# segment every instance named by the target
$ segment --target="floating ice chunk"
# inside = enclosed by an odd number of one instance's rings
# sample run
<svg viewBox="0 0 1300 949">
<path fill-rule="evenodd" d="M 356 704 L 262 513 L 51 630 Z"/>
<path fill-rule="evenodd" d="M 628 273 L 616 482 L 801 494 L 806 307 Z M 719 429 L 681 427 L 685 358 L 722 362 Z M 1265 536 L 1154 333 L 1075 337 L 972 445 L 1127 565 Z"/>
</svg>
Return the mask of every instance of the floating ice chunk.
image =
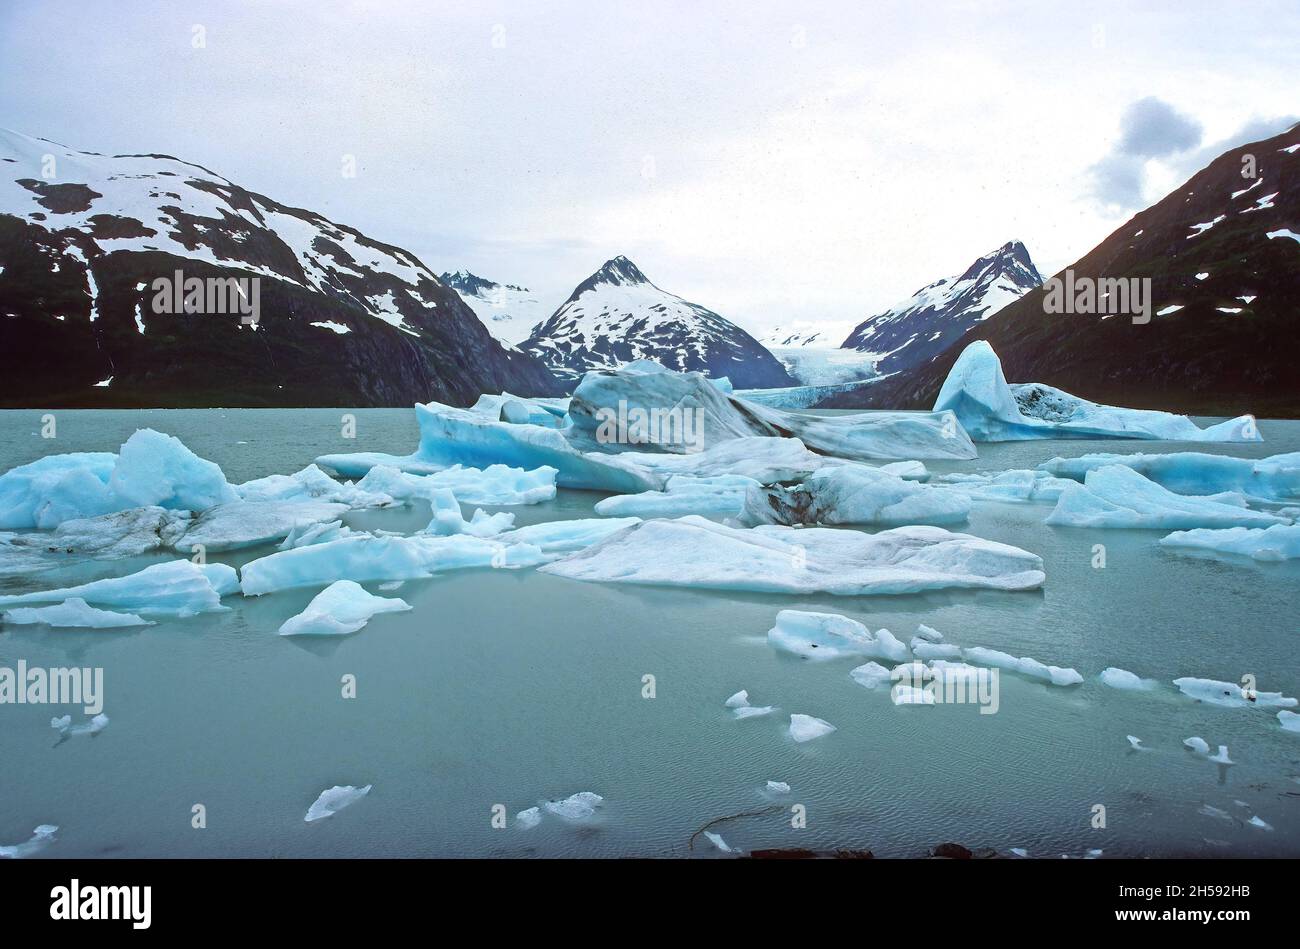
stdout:
<svg viewBox="0 0 1300 949">
<path fill-rule="evenodd" d="M 105 729 L 109 723 L 109 718 L 101 713 L 92 717 L 89 722 L 74 727 L 71 723 L 71 715 L 51 718 L 51 727 L 63 735 L 73 736 L 88 735 L 94 735 Z"/>
<path fill-rule="evenodd" d="M 918 637 L 913 638 L 910 645 L 913 654 L 917 659 L 925 661 L 938 659 L 942 660 L 961 659 L 961 648 L 952 644 L 933 643 Z"/>
<path fill-rule="evenodd" d="M 78 597 L 86 602 L 130 612 L 187 616 L 226 609 L 220 604 L 220 598 L 239 589 L 235 569 L 222 564 L 197 565 L 188 560 L 178 560 L 150 566 L 124 577 L 103 579 L 73 587 L 0 597 L 0 607 L 60 601 Z"/>
<path fill-rule="evenodd" d="M 1088 471 L 1084 485 L 1073 484 L 1064 491 L 1046 523 L 1054 525 L 1107 528 L 1140 528 L 1185 529 L 1203 527 L 1263 526 L 1286 523 L 1284 518 L 1245 507 L 1245 499 L 1239 494 L 1221 494 L 1209 497 L 1179 495 L 1147 479 L 1129 467 L 1114 465 Z"/>
<path fill-rule="evenodd" d="M 211 552 L 239 549 L 282 540 L 297 531 L 302 531 L 323 523 L 330 522 L 349 509 L 345 504 L 321 501 L 237 501 L 212 507 L 190 521 L 185 532 L 172 546 L 179 552 L 188 552 L 198 545 Z"/>
<path fill-rule="evenodd" d="M 1232 815 L 1228 812 L 1220 808 L 1207 804 L 1203 804 L 1198 810 L 1199 814 L 1217 819 L 1232 822 L 1236 821 Z"/>
<path fill-rule="evenodd" d="M 1131 735 L 1126 736 L 1126 738 L 1133 750 L 1142 751 L 1151 750 L 1143 746 L 1141 738 Z"/>
<path fill-rule="evenodd" d="M 860 685 L 869 689 L 874 689 L 891 681 L 891 673 L 889 669 L 873 661 L 868 662 L 856 667 L 850 671 L 850 676 Z"/>
<path fill-rule="evenodd" d="M 427 533 L 444 536 L 458 534 L 464 534 L 476 537 L 490 537 L 498 535 L 513 528 L 515 515 L 509 512 L 500 512 L 490 515 L 480 509 L 476 510 L 471 520 L 466 521 L 461 513 L 460 506 L 455 496 L 448 489 L 440 489 L 440 497 L 434 500 L 433 509 L 433 518 L 425 529 Z"/>
<path fill-rule="evenodd" d="M 358 581 L 403 580 L 428 578 L 438 571 L 479 567 L 515 568 L 540 563 L 545 557 L 538 548 L 524 543 L 504 544 L 494 540 L 461 535 L 441 537 L 420 534 L 409 537 L 355 533 L 337 540 L 277 552 L 244 565 L 241 571 L 241 589 L 246 596 L 253 596 L 298 587 L 325 586 L 341 575 Z"/>
<path fill-rule="evenodd" d="M 708 479 L 745 478 L 764 484 L 797 480 L 824 467 L 842 465 L 847 462 L 811 451 L 797 438 L 762 436 L 747 436 L 709 444 L 703 451 L 684 454 L 660 452 L 624 452 L 620 457 L 669 480 L 678 476 L 704 480 Z"/>
<path fill-rule="evenodd" d="M 539 806 L 533 806 L 517 813 L 515 817 L 516 826 L 522 830 L 527 830 L 532 829 L 540 824 L 542 818 Z"/>
<path fill-rule="evenodd" d="M 32 838 L 20 844 L 0 846 L 0 858 L 17 859 L 29 857 L 48 846 L 54 839 L 55 835 L 59 828 L 55 825 L 43 824 L 35 827 Z"/>
<path fill-rule="evenodd" d="M 556 469 L 543 466 L 530 471 L 498 464 L 481 470 L 457 465 L 436 473 L 423 475 L 407 473 L 390 466 L 374 466 L 357 484 L 357 488 L 363 491 L 391 496 L 395 500 L 407 502 L 413 499 L 433 500 L 438 492 L 451 491 L 463 504 L 526 505 L 551 500 L 556 496 Z"/>
<path fill-rule="evenodd" d="M 1229 554 L 1250 557 L 1258 561 L 1273 562 L 1300 558 L 1300 524 L 1276 524 L 1266 528 L 1254 528 L 1238 527 L 1222 529 L 1197 529 L 1174 532 L 1161 539 L 1160 544 L 1171 548 Z"/>
<path fill-rule="evenodd" d="M 153 625 L 153 622 L 131 613 L 121 613 L 97 609 L 88 605 L 84 599 L 72 597 L 59 604 L 41 608 L 17 608 L 3 613 L 3 622 L 16 625 L 41 624 L 57 627 L 115 628 L 148 625 Z"/>
<path fill-rule="evenodd" d="M 873 634 L 861 623 L 839 614 L 783 610 L 777 615 L 774 627 L 768 631 L 768 642 L 775 648 L 809 659 L 832 659 L 850 656 L 868 656 L 898 662 L 906 660 L 911 655 L 907 647 L 887 630 L 882 629 Z"/>
<path fill-rule="evenodd" d="M 545 802 L 542 806 L 546 811 L 571 822 L 579 823 L 591 820 L 595 815 L 596 809 L 603 805 L 603 799 L 600 795 L 585 791 L 576 793 L 562 800 Z"/>
<path fill-rule="evenodd" d="M 728 708 L 735 708 L 744 707 L 749 705 L 749 696 L 747 690 L 741 690 L 728 698 L 723 705 Z"/>
<path fill-rule="evenodd" d="M 640 519 L 635 517 L 622 518 L 585 518 L 544 522 L 530 525 L 498 535 L 497 539 L 502 543 L 534 547 L 548 555 L 569 553 L 583 549 L 608 537 L 640 523 Z"/>
<path fill-rule="evenodd" d="M 1150 480 L 1178 494 L 1206 496 L 1235 491 L 1250 500 L 1283 502 L 1300 498 L 1300 452 L 1275 455 L 1259 460 L 1196 452 L 1176 452 L 1164 454 L 1135 454 L 1093 453 L 1074 458 L 1057 457 L 1038 465 L 1039 469 L 1059 477 L 1083 481 L 1090 471 L 1114 465 L 1129 467 Z"/>
<path fill-rule="evenodd" d="M 117 455 L 110 453 L 71 453 L 47 456 L 29 464 L 16 467 L 0 475 L 0 529 L 54 528 L 67 519 L 92 517 L 122 508 L 108 486 Z"/>
<path fill-rule="evenodd" d="M 1210 747 L 1204 739 L 1198 736 L 1193 736 L 1183 740 L 1184 745 L 1191 750 L 1202 755 L 1209 755 Z"/>
<path fill-rule="evenodd" d="M 1217 754 L 1208 758 L 1209 761 L 1222 765 L 1227 766 L 1235 764 L 1229 757 L 1228 752 L 1228 746 L 1219 744 Z"/>
<path fill-rule="evenodd" d="M 1096 404 L 1037 382 L 1012 386 L 1007 383 L 999 359 L 987 341 L 977 340 L 966 347 L 954 364 L 936 400 L 934 411 L 951 410 L 974 441 L 1006 441 L 1045 438 L 1078 437 L 1101 437 L 1220 442 L 1262 440 L 1252 416 L 1243 416 L 1202 430 L 1186 417 L 1163 412 L 1122 408 Z"/>
<path fill-rule="evenodd" d="M 934 527 L 902 527 L 870 534 L 850 530 L 764 526 L 748 529 L 730 528 L 693 515 L 679 519 L 646 521 L 614 534 L 577 554 L 540 568 L 542 572 L 583 580 L 793 593 L 824 592 L 841 595 L 908 593 L 950 588 L 1033 589 L 1044 583 L 1041 558 L 1017 548 Z"/>
<path fill-rule="evenodd" d="M 786 782 L 773 781 L 769 780 L 766 783 L 766 790 L 775 794 L 788 794 L 792 787 Z"/>
<path fill-rule="evenodd" d="M 372 616 L 381 613 L 411 610 L 411 606 L 401 599 L 373 596 L 352 580 L 340 580 L 333 583 L 314 597 L 304 611 L 286 620 L 279 629 L 280 635 L 340 635 L 352 633 L 364 627 Z"/>
<path fill-rule="evenodd" d="M 1291 708 L 1299 704 L 1296 698 L 1286 697 L 1276 692 L 1261 692 L 1246 690 L 1239 684 L 1223 681 L 1191 677 L 1184 677 L 1173 680 L 1174 685 L 1185 695 L 1193 699 L 1224 707 L 1243 708 L 1252 706 L 1263 707 Z"/>
<path fill-rule="evenodd" d="M 932 706 L 936 704 L 936 698 L 934 692 L 927 688 L 900 683 L 893 686 L 891 690 L 891 699 L 894 705 L 919 705 Z"/>
<path fill-rule="evenodd" d="M 219 466 L 194 454 L 177 438 L 148 429 L 136 431 L 121 447 L 109 481 L 109 488 L 122 502 L 121 507 L 159 506 L 170 509 L 200 511 L 237 500 L 238 496 Z"/>
<path fill-rule="evenodd" d="M 1108 667 L 1100 673 L 1099 678 L 1102 683 L 1112 688 L 1133 691 L 1154 689 L 1158 685 L 1155 680 L 1141 678 L 1131 672 L 1115 667 Z"/>
<path fill-rule="evenodd" d="M 789 734 L 797 742 L 802 743 L 818 738 L 835 731 L 836 727 L 821 719 L 804 714 L 795 713 L 790 716 Z"/>
<path fill-rule="evenodd" d="M 1074 483 L 1067 479 L 1055 477 L 1045 472 L 1026 469 L 1013 469 L 998 473 L 954 473 L 938 476 L 936 482 L 961 490 L 973 499 L 983 501 L 1013 502 L 1056 501 L 1066 487 Z"/>
<path fill-rule="evenodd" d="M 731 846 L 727 844 L 723 838 L 718 834 L 713 832 L 705 831 L 703 834 L 719 851 L 730 854 L 735 852 Z"/>
<path fill-rule="evenodd" d="M 372 785 L 367 785 L 363 787 L 349 786 L 334 786 L 322 792 L 308 810 L 304 818 L 304 822 L 312 822 L 330 817 L 359 800 L 370 792 Z"/>
<path fill-rule="evenodd" d="M 888 526 L 919 524 L 947 525 L 966 521 L 970 508 L 970 497 L 963 492 L 904 480 L 883 470 L 859 465 L 843 465 L 819 469 L 794 485 L 752 486 L 746 495 L 742 521 L 751 524 L 862 524 Z"/>
<path fill-rule="evenodd" d="M 272 475 L 237 485 L 236 490 L 243 500 L 251 502 L 326 502 L 345 505 L 350 508 L 384 507 L 393 504 L 395 499 L 384 491 L 366 489 L 348 482 L 338 482 L 320 469 L 315 463 L 291 475 Z"/>
<path fill-rule="evenodd" d="M 379 584 L 378 589 L 386 591 L 393 591 L 401 588 L 405 583 L 405 581 L 392 581 Z"/>
<path fill-rule="evenodd" d="M 742 720 L 755 717 L 761 717 L 772 713 L 778 709 L 774 706 L 751 706 L 747 705 L 733 709 L 733 717 L 738 720 Z"/>
<path fill-rule="evenodd" d="M 317 523 L 294 528 L 278 546 L 278 549 L 285 550 L 297 547 L 303 547 L 339 539 L 352 533 L 351 528 L 344 525 L 340 519 L 326 523 Z"/>
<path fill-rule="evenodd" d="M 52 551 L 103 558 L 135 556 L 170 547 L 180 539 L 191 523 L 189 512 L 171 511 L 155 506 L 118 511 L 91 517 L 63 520 L 51 534 L 23 535 L 19 542 Z"/>
<path fill-rule="evenodd" d="M 1267 831 L 1272 831 L 1274 830 L 1273 826 L 1269 824 L 1261 818 L 1256 815 L 1251 817 L 1246 823 L 1254 827 Z"/>
<path fill-rule="evenodd" d="M 978 666 L 1000 668 L 1045 681 L 1058 686 L 1067 686 L 1081 683 L 1084 679 L 1075 669 L 1048 665 L 1029 657 L 1015 657 L 1007 653 L 982 647 L 972 647 L 963 650 L 963 656 L 968 662 Z"/>
<path fill-rule="evenodd" d="M 915 639 L 922 639 L 934 643 L 942 642 L 944 638 L 942 633 L 927 625 L 919 623 L 916 634 Z"/>
<path fill-rule="evenodd" d="M 759 482 L 744 476 L 730 475 L 702 478 L 686 475 L 674 475 L 669 479 L 665 490 L 628 495 L 618 495 L 600 500 L 593 509 L 601 516 L 677 517 L 693 514 L 705 516 L 739 517 L 745 505 L 745 497 L 750 488 L 760 488 Z"/>
<path fill-rule="evenodd" d="M 1013 847 L 1009 848 L 1009 852 L 1017 856 L 1018 857 L 1025 858 L 1029 856 L 1028 852 L 1025 848 Z"/>
<path fill-rule="evenodd" d="M 1296 733 L 1300 733 L 1300 714 L 1286 710 L 1282 710 L 1277 713 L 1277 717 L 1280 725 L 1284 730 Z"/>
</svg>

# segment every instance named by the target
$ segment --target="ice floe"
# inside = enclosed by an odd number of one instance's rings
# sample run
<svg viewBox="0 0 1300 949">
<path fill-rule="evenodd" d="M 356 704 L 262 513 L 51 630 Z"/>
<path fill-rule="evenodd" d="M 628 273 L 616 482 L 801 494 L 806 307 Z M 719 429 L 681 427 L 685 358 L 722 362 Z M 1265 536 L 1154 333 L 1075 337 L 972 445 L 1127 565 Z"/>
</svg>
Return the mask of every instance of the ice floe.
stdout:
<svg viewBox="0 0 1300 949">
<path fill-rule="evenodd" d="M 1045 438 L 1097 437 L 1219 442 L 1262 441 L 1253 416 L 1243 416 L 1202 429 L 1185 416 L 1157 411 L 1121 408 L 1097 404 L 1039 383 L 1008 385 L 998 356 L 987 342 L 980 339 L 969 344 L 957 359 L 943 385 L 933 410 L 952 411 L 975 441 L 1006 441 Z"/>
<path fill-rule="evenodd" d="M 713 832 L 705 831 L 703 834 L 720 852 L 730 854 L 735 852 L 731 846 L 727 844 L 723 838 L 718 834 Z"/>
<path fill-rule="evenodd" d="M 900 525 L 948 525 L 966 522 L 970 509 L 970 497 L 960 491 L 908 481 L 882 470 L 859 465 L 843 465 L 819 469 L 794 485 L 753 486 L 747 491 L 741 521 L 750 524 L 810 524 L 895 526 Z"/>
<path fill-rule="evenodd" d="M 304 818 L 304 822 L 312 822 L 330 817 L 364 797 L 372 790 L 372 784 L 363 787 L 349 786 L 334 786 L 323 791 L 308 810 Z"/>
<path fill-rule="evenodd" d="M 1300 703 L 1296 698 L 1284 696 L 1277 692 L 1262 692 L 1248 689 L 1237 683 L 1194 677 L 1183 677 L 1173 680 L 1173 684 L 1185 695 L 1192 699 L 1214 705 L 1233 708 L 1262 707 L 1291 708 Z"/>
<path fill-rule="evenodd" d="M 70 736 L 93 735 L 103 731 L 109 724 L 109 717 L 101 713 L 95 715 L 87 722 L 76 726 L 72 725 L 71 715 L 51 718 L 51 727 L 62 735 Z"/>
<path fill-rule="evenodd" d="M 789 734 L 794 741 L 801 743 L 813 740 L 835 731 L 836 727 L 821 719 L 804 714 L 796 713 L 790 716 Z"/>
<path fill-rule="evenodd" d="M 534 504 L 552 500 L 556 494 L 556 469 L 544 466 L 529 470 L 496 463 L 481 470 L 457 465 L 432 474 L 411 474 L 389 466 L 372 467 L 355 487 L 363 491 L 388 495 L 399 502 L 417 498 L 431 500 L 436 492 L 449 490 L 464 504 L 509 506 Z"/>
<path fill-rule="evenodd" d="M 850 676 L 860 685 L 869 689 L 874 689 L 891 682 L 892 673 L 889 669 L 873 661 L 868 662 L 858 666 L 850 671 Z"/>
<path fill-rule="evenodd" d="M 4 612 L 2 616 L 4 623 L 17 625 L 42 624 L 54 627 L 116 628 L 146 625 L 153 625 L 153 622 L 131 613 L 124 613 L 102 610 L 89 606 L 84 599 L 72 597 L 59 604 L 35 608 L 17 608 Z"/>
<path fill-rule="evenodd" d="M 863 624 L 839 614 L 783 610 L 778 613 L 774 626 L 767 632 L 768 642 L 775 648 L 809 659 L 832 659 L 850 656 L 879 658 L 898 663 L 911 657 L 910 649 L 884 628 L 873 635 Z"/>
<path fill-rule="evenodd" d="M 1108 667 L 1100 673 L 1099 678 L 1102 683 L 1117 690 L 1134 691 L 1144 691 L 1156 688 L 1158 684 L 1155 680 L 1141 678 L 1132 672 L 1115 667 Z"/>
<path fill-rule="evenodd" d="M 0 858 L 19 859 L 31 856 L 47 847 L 54 839 L 55 835 L 59 828 L 55 825 L 43 824 L 36 827 L 31 838 L 23 843 L 12 845 L 0 845 Z"/>
<path fill-rule="evenodd" d="M 1148 479 L 1133 469 L 1122 465 L 1112 465 L 1088 471 L 1083 485 L 1073 484 L 1064 490 L 1046 522 L 1052 525 L 1102 528 L 1133 528 L 1180 529 L 1245 526 L 1249 527 L 1288 523 L 1287 519 L 1266 512 L 1249 509 L 1242 495 L 1230 492 L 1205 497 L 1176 494 Z"/>
<path fill-rule="evenodd" d="M 280 635 L 341 635 L 355 632 L 365 626 L 371 617 L 380 613 L 411 610 L 411 606 L 401 599 L 378 597 L 367 592 L 356 582 L 349 580 L 337 580 L 315 596 L 304 611 L 286 620 L 279 629 Z"/>
<path fill-rule="evenodd" d="M 1295 733 L 1300 733 L 1300 714 L 1283 709 L 1277 713 L 1277 718 L 1281 727 L 1287 731 Z"/>
<path fill-rule="evenodd" d="M 188 521 L 184 534 L 172 543 L 175 550 L 187 553 L 199 545 L 209 552 L 233 550 L 280 541 L 292 534 L 333 520 L 349 509 L 346 504 L 323 501 L 241 501 L 212 507 Z"/>
<path fill-rule="evenodd" d="M 1252 528 L 1240 527 L 1221 529 L 1197 529 L 1174 532 L 1161 539 L 1160 544 L 1167 547 L 1249 557 L 1259 561 L 1274 562 L 1300 558 L 1300 524 L 1283 525 L 1276 524 L 1266 528 Z"/>
<path fill-rule="evenodd" d="M 532 829 L 540 824 L 542 817 L 540 809 L 537 805 L 516 813 L 515 818 L 516 825 L 519 829 L 526 830 Z"/>
<path fill-rule="evenodd" d="M 963 650 L 963 656 L 966 661 L 974 665 L 1004 669 L 1059 686 L 1068 686 L 1082 683 L 1083 677 L 1076 669 L 1045 664 L 1035 659 L 1027 657 L 1016 658 L 1010 654 L 996 650 L 982 647 L 971 647 Z"/>
<path fill-rule="evenodd" d="M 542 808 L 547 812 L 570 822 L 581 823 L 589 821 L 595 817 L 597 809 L 603 805 L 604 800 L 602 796 L 593 792 L 582 791 L 558 801 L 548 801 L 542 804 Z"/>
<path fill-rule="evenodd" d="M 1207 496 L 1227 492 L 1238 492 L 1251 501 L 1285 502 L 1300 499 L 1300 452 L 1281 454 L 1261 459 L 1251 459 L 1197 452 L 1175 452 L 1164 454 L 1137 454 L 1093 453 L 1073 458 L 1056 457 L 1039 465 L 1039 469 L 1059 477 L 1083 481 L 1089 472 L 1104 467 L 1119 465 L 1131 468 L 1148 479 L 1178 494 Z"/>
<path fill-rule="evenodd" d="M 744 707 L 749 705 L 749 696 L 747 690 L 741 690 L 728 698 L 724 703 L 725 707 L 732 708 Z"/>
<path fill-rule="evenodd" d="M 1075 482 L 1050 475 L 1046 472 L 1027 469 L 1014 469 L 995 473 L 952 473 L 941 475 L 935 479 L 935 483 L 959 489 L 975 500 L 1011 502 L 1056 501 L 1064 489 Z"/>
<path fill-rule="evenodd" d="M 1151 750 L 1144 746 L 1141 739 L 1133 735 L 1125 736 L 1133 751 L 1146 751 Z"/>
<path fill-rule="evenodd" d="M 108 578 L 66 588 L 0 596 L 0 607 L 52 602 L 78 598 L 88 603 L 136 613 L 187 616 L 226 609 L 220 603 L 221 597 L 237 591 L 239 587 L 236 571 L 227 565 L 215 563 L 196 565 L 187 559 L 152 565 L 125 577 Z"/>
<path fill-rule="evenodd" d="M 1225 766 L 1230 766 L 1236 764 L 1229 758 L 1228 747 L 1225 745 L 1219 745 L 1216 754 L 1208 758 L 1208 760 L 1217 764 Z"/>
<path fill-rule="evenodd" d="M 787 794 L 791 792 L 791 787 L 788 783 L 776 781 L 767 780 L 765 787 L 768 792 L 775 794 Z"/>
<path fill-rule="evenodd" d="M 725 475 L 699 478 L 687 475 L 675 475 L 670 477 L 663 491 L 653 491 L 627 495 L 617 495 L 600 500 L 594 507 L 596 514 L 604 516 L 635 516 L 643 518 L 671 518 L 694 514 L 704 516 L 739 517 L 744 509 L 746 496 L 751 488 L 761 488 L 759 481 L 740 475 Z"/>
<path fill-rule="evenodd" d="M 892 594 L 959 588 L 1025 590 L 1039 587 L 1045 581 L 1040 557 L 1018 548 L 934 527 L 917 526 L 892 529 L 873 534 L 841 529 L 767 526 L 745 529 L 727 527 L 694 515 L 678 519 L 645 521 L 613 535 L 579 553 L 540 568 L 542 572 L 583 580 L 790 593 L 825 592 L 840 595 Z"/>
<path fill-rule="evenodd" d="M 1184 746 L 1199 754 L 1208 755 L 1210 750 L 1209 744 L 1202 738 L 1198 736 L 1193 736 L 1183 740 Z"/>
</svg>

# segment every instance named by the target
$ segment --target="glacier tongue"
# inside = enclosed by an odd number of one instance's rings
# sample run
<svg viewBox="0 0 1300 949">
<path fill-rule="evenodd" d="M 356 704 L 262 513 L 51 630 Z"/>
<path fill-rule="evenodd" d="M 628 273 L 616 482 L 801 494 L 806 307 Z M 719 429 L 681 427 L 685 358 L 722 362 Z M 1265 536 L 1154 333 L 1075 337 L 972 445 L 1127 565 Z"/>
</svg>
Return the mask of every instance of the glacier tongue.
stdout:
<svg viewBox="0 0 1300 949">
<path fill-rule="evenodd" d="M 1242 416 L 1202 430 L 1185 416 L 1158 411 L 1121 408 L 1097 404 L 1036 382 L 1011 387 L 1006 381 L 999 358 L 987 341 L 977 340 L 969 344 L 955 362 L 938 395 L 934 411 L 952 410 L 974 440 L 990 442 L 1048 438 L 1092 437 L 1215 442 L 1245 442 L 1262 441 L 1253 416 Z"/>
</svg>

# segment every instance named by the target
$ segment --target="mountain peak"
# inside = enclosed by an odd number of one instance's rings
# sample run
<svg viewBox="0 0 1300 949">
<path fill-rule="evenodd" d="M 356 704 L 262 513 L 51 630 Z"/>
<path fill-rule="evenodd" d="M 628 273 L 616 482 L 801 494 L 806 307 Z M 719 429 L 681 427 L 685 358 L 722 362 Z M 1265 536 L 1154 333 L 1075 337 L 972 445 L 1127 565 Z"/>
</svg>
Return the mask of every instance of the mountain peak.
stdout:
<svg viewBox="0 0 1300 949">
<path fill-rule="evenodd" d="M 1028 289 L 1041 284 L 1044 280 L 1033 263 L 1025 244 L 1018 240 L 1012 240 L 976 260 L 958 280 L 971 279 L 991 270 L 1011 276 Z"/>
<path fill-rule="evenodd" d="M 602 266 L 592 277 L 593 283 L 603 283 L 619 285 L 638 284 L 646 284 L 650 282 L 634 263 L 624 256 L 620 255 L 605 262 Z"/>
<path fill-rule="evenodd" d="M 463 268 L 454 272 L 444 272 L 438 279 L 444 284 L 463 294 L 478 295 L 499 287 L 497 283 L 478 276 Z"/>
</svg>

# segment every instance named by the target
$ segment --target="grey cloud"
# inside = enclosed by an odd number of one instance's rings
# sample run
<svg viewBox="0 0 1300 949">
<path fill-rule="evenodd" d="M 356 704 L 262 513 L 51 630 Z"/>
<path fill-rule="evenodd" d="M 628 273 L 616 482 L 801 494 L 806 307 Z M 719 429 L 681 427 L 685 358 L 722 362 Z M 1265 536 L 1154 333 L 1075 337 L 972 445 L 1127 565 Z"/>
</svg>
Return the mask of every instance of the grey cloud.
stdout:
<svg viewBox="0 0 1300 949">
<path fill-rule="evenodd" d="M 1190 149 L 1200 144 L 1203 132 L 1201 124 L 1193 118 L 1180 113 L 1167 103 L 1155 97 L 1147 97 L 1131 104 L 1121 119 L 1122 135 L 1116 151 L 1126 155 L 1145 158 L 1163 157 Z"/>
</svg>

